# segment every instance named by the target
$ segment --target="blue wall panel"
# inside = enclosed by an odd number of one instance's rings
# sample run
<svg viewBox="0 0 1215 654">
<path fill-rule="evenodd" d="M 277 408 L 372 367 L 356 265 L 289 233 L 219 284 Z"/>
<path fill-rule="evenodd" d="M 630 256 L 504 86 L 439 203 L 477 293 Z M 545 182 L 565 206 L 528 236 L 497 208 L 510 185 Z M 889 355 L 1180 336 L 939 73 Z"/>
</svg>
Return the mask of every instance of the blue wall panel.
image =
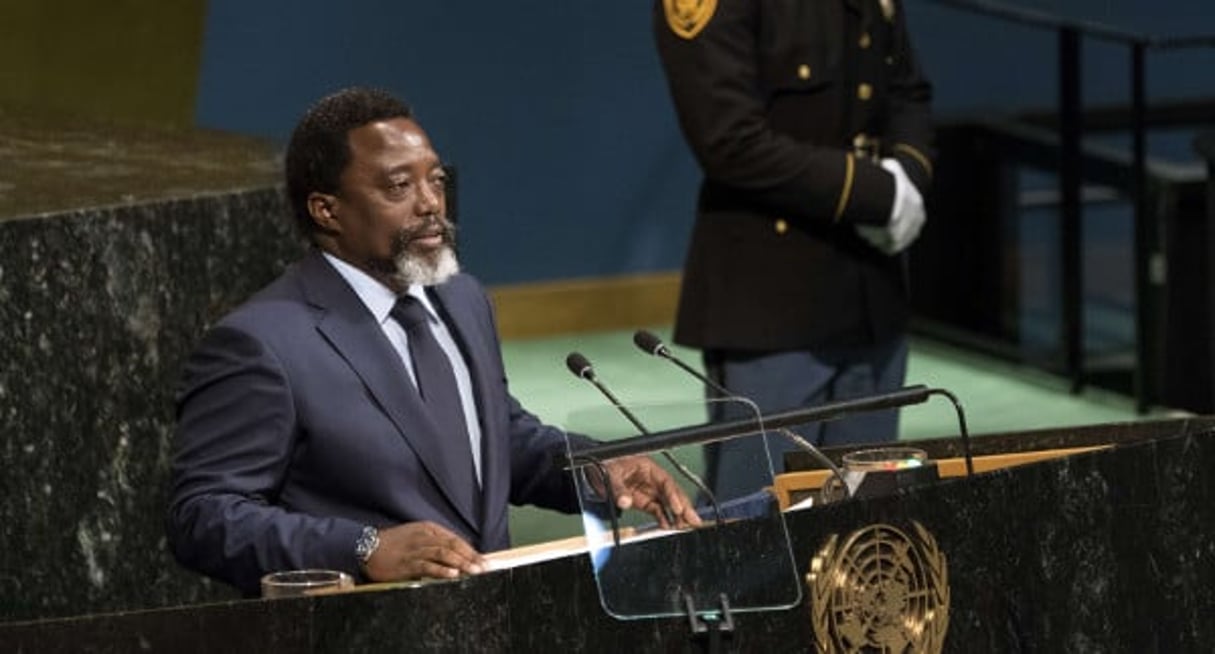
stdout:
<svg viewBox="0 0 1215 654">
<path fill-rule="evenodd" d="M 284 141 L 297 117 L 313 99 L 339 87 L 355 84 L 377 85 L 394 91 L 410 102 L 442 155 L 460 168 L 461 253 L 466 267 L 488 282 L 497 283 L 674 269 L 680 266 L 692 215 L 696 168 L 678 133 L 652 43 L 648 3 L 633 0 L 605 3 L 523 0 L 507 3 L 457 3 L 432 0 L 397 2 L 366 0 L 338 4 L 315 1 L 250 3 L 211 0 L 197 114 L 200 126 L 264 135 Z"/>
<path fill-rule="evenodd" d="M 490 284 L 677 269 L 681 263 L 691 222 L 698 171 L 678 132 L 650 34 L 650 0 L 518 0 L 502 3 L 431 0 L 265 1 L 210 0 L 197 109 L 199 126 L 260 135 L 282 140 L 310 101 L 341 86 L 364 84 L 386 87 L 412 103 L 441 154 L 459 167 L 463 259 L 466 267 Z M 1052 33 L 961 13 L 923 0 L 908 1 L 916 46 L 937 90 L 940 114 L 1050 106 L 1056 99 L 1055 37 Z M 1173 0 L 1167 4 L 1123 0 L 1021 0 L 1021 5 L 1152 34 L 1215 32 L 1215 7 L 1207 0 Z M 1215 94 L 1215 52 L 1152 53 L 1148 67 L 1151 97 L 1191 97 Z M 1084 46 L 1085 102 L 1127 102 L 1129 90 L 1126 49 L 1087 40 Z"/>
</svg>

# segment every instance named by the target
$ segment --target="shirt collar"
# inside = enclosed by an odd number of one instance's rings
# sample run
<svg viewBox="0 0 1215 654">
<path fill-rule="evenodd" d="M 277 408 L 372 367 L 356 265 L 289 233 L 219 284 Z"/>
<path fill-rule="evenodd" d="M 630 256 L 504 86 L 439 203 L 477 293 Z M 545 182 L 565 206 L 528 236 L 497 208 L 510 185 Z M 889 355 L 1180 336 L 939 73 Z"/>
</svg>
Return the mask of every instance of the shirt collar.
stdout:
<svg viewBox="0 0 1215 654">
<path fill-rule="evenodd" d="M 398 298 L 391 289 L 362 270 L 327 252 L 321 252 L 327 261 L 332 265 L 354 291 L 380 324 L 388 320 L 390 312 Z M 437 319 L 437 315 L 423 286 L 411 283 L 406 293 L 418 299 L 426 310 L 432 322 Z"/>
</svg>

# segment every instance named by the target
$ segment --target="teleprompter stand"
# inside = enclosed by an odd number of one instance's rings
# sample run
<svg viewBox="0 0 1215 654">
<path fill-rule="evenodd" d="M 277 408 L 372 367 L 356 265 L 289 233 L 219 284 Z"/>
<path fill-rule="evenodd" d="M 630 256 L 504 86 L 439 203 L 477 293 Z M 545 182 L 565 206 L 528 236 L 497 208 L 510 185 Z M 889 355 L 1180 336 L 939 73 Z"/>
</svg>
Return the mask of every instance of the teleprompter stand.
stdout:
<svg viewBox="0 0 1215 654">
<path fill-rule="evenodd" d="M 727 635 L 732 634 L 734 627 L 733 619 L 727 596 L 723 592 L 720 596 L 720 606 L 717 613 L 703 613 L 697 612 L 693 598 L 685 594 L 686 611 L 693 637 L 701 641 L 707 654 L 715 654 L 722 651 L 723 634 Z"/>
<path fill-rule="evenodd" d="M 668 462 L 671 473 L 689 497 L 695 497 L 703 526 L 674 529 L 660 529 L 648 514 L 634 512 L 618 513 L 613 484 L 604 482 L 615 453 L 594 453 L 571 446 L 568 459 L 578 491 L 589 555 L 604 611 L 618 620 L 685 619 L 690 629 L 689 638 L 704 651 L 720 653 L 734 632 L 736 616 L 741 613 L 786 610 L 800 603 L 802 590 L 785 521 L 774 497 L 760 486 L 737 497 L 713 497 L 700 479 L 678 462 L 702 459 L 701 443 L 661 448 L 652 452 L 655 460 Z M 740 402 L 729 408 L 733 415 L 750 416 L 738 438 L 754 438 L 763 443 L 750 465 L 761 466 L 763 474 L 754 475 L 771 483 L 772 471 L 764 434 L 753 404 Z M 705 405 L 698 403 L 690 405 L 630 408 L 636 424 L 660 424 L 663 416 L 705 415 Z M 715 402 L 735 402 L 726 398 Z"/>
</svg>

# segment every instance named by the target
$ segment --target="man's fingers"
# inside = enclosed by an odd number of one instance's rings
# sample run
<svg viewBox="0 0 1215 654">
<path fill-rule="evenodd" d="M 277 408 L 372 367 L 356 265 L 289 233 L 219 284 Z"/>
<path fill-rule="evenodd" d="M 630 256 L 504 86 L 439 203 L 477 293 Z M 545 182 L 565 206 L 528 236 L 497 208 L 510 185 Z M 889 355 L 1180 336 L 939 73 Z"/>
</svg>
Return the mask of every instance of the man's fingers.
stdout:
<svg viewBox="0 0 1215 654">
<path fill-rule="evenodd" d="M 672 479 L 668 477 L 662 488 L 665 503 L 677 527 L 692 526 L 697 526 L 701 524 L 700 518 L 686 495 Z"/>
<path fill-rule="evenodd" d="M 433 560 L 451 568 L 456 569 L 467 574 L 478 574 L 484 570 L 485 564 L 483 557 L 465 541 L 444 529 L 446 535 L 439 538 L 439 542 L 435 546 L 435 555 Z"/>
<path fill-rule="evenodd" d="M 416 561 L 410 574 L 406 576 L 407 579 L 418 578 L 453 578 L 461 575 L 460 570 L 430 561 Z"/>
<path fill-rule="evenodd" d="M 401 525 L 381 531 L 381 544 L 367 564 L 367 575 L 374 580 L 414 579 L 421 577 L 449 578 L 463 574 L 479 574 L 487 568 L 482 556 L 465 541 L 450 531 L 434 523 L 422 522 Z"/>
<path fill-rule="evenodd" d="M 664 486 L 664 493 L 666 504 L 677 526 L 697 526 L 701 524 L 700 518 L 689 499 L 677 485 L 669 478 Z"/>
<path fill-rule="evenodd" d="M 625 460 L 618 465 L 608 469 L 608 478 L 612 494 L 616 499 L 617 507 L 623 510 L 633 507 L 635 503 L 632 496 L 636 491 L 635 472 L 636 465 L 631 461 Z"/>
<path fill-rule="evenodd" d="M 659 526 L 664 529 L 669 529 L 671 525 L 666 509 L 656 497 L 652 497 L 637 507 L 638 509 L 648 513 L 655 518 Z"/>
<path fill-rule="evenodd" d="M 647 457 L 637 456 L 618 460 L 608 464 L 609 483 L 616 500 L 616 508 L 626 510 L 631 508 L 646 512 L 653 516 L 661 528 L 697 526 L 703 523 L 689 498 L 668 473 Z"/>
<path fill-rule="evenodd" d="M 478 574 L 484 571 L 484 565 L 479 554 L 474 551 L 470 553 L 464 550 L 472 550 L 461 542 L 462 548 L 455 548 L 449 543 L 434 546 L 430 550 L 429 563 L 437 564 L 448 570 L 468 574 Z"/>
<path fill-rule="evenodd" d="M 404 561 L 403 577 L 407 579 L 418 578 L 453 578 L 465 574 L 478 574 L 484 571 L 484 567 L 478 560 L 471 558 L 443 544 L 437 544 L 413 551 L 412 556 Z"/>
</svg>

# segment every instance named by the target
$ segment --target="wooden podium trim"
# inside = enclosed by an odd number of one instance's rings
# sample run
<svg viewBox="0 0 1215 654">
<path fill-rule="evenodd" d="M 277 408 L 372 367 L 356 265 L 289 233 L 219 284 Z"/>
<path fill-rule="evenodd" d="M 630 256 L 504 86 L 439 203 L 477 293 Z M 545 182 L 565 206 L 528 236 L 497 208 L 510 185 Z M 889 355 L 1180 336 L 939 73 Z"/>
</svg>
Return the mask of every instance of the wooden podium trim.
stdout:
<svg viewBox="0 0 1215 654">
<path fill-rule="evenodd" d="M 972 462 L 976 474 L 1038 462 L 1113 447 L 1108 445 L 1103 445 L 987 455 L 973 457 Z M 820 469 L 779 474 L 775 477 L 772 489 L 782 511 L 787 509 L 792 503 L 791 499 L 793 494 L 820 489 L 830 475 L 830 470 Z M 940 478 L 960 477 L 966 474 L 965 459 L 961 457 L 936 460 Z"/>
<path fill-rule="evenodd" d="M 576 279 L 494 286 L 489 291 L 496 310 L 500 336 L 505 339 L 543 337 L 580 332 L 623 329 L 643 326 L 672 324 L 682 275 L 678 272 L 664 272 L 597 278 Z"/>
</svg>

